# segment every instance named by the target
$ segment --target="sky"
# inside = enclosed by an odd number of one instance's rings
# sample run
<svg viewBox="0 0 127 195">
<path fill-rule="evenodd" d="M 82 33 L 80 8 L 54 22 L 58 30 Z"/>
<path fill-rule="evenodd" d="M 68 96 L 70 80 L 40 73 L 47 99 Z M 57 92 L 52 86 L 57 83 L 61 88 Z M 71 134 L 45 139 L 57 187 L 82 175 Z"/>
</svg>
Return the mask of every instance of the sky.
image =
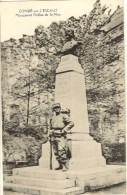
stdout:
<svg viewBox="0 0 127 195">
<path fill-rule="evenodd" d="M 53 21 L 56 21 L 65 20 L 72 16 L 78 17 L 83 15 L 84 14 L 89 14 L 93 7 L 93 4 L 97 1 L 95 0 L 71 0 L 67 1 L 34 1 L 18 2 L 20 1 L 14 2 L 0 2 L 1 22 L 1 41 L 4 41 L 13 38 L 17 39 L 21 38 L 23 34 L 32 35 L 34 34 L 34 31 L 37 26 L 41 25 L 45 26 L 49 26 Z M 58 9 L 57 13 L 61 15 L 59 16 L 33 16 L 21 17 L 15 15 L 17 14 L 28 14 L 28 12 L 23 13 L 23 11 L 28 11 L 28 9 L 36 10 L 45 9 Z M 118 5 L 123 6 L 123 0 L 101 0 L 102 5 L 106 5 L 113 10 L 115 10 L 116 9 Z"/>
</svg>

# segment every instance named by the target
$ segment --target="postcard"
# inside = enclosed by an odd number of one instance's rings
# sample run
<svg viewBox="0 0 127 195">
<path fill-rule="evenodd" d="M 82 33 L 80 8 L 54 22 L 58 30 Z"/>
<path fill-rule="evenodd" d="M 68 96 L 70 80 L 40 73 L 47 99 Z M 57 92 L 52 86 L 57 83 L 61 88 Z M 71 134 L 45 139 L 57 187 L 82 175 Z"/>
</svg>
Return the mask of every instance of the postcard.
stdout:
<svg viewBox="0 0 127 195">
<path fill-rule="evenodd" d="M 121 0 L 78 0 L 72 0 L 68 1 L 0 1 L 1 27 L 1 114 L 1 184 L 2 194 L 7 195 L 34 194 L 46 195 L 47 194 L 99 194 L 126 194 L 126 148 L 125 144 L 126 140 L 125 126 L 125 43 L 124 2 Z"/>
</svg>

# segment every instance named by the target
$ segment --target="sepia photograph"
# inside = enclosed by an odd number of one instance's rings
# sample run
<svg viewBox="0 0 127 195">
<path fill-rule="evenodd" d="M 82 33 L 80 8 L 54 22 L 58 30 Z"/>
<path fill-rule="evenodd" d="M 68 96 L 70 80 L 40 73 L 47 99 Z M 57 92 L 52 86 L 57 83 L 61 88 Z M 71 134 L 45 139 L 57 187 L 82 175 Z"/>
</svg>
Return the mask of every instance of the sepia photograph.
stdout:
<svg viewBox="0 0 127 195">
<path fill-rule="evenodd" d="M 2 195 L 97 195 L 113 194 L 126 195 L 126 146 L 125 89 L 125 9 L 124 0 L 98 0 L 38 1 L 0 1 L 1 28 L 0 34 L 1 46 L 1 156 L 1 191 Z"/>
</svg>

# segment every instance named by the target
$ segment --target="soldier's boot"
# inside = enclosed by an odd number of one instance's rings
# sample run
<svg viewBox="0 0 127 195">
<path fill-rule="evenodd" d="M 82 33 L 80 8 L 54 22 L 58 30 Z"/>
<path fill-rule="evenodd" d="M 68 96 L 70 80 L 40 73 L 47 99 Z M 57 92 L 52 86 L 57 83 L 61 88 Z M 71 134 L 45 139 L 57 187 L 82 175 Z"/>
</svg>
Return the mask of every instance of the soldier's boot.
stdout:
<svg viewBox="0 0 127 195">
<path fill-rule="evenodd" d="M 66 162 L 63 162 L 62 165 L 63 167 L 62 171 L 67 171 L 68 168 L 67 167 Z"/>
<path fill-rule="evenodd" d="M 63 167 L 61 162 L 59 160 L 58 163 L 59 164 L 57 168 L 54 169 L 56 170 L 61 170 Z"/>
</svg>

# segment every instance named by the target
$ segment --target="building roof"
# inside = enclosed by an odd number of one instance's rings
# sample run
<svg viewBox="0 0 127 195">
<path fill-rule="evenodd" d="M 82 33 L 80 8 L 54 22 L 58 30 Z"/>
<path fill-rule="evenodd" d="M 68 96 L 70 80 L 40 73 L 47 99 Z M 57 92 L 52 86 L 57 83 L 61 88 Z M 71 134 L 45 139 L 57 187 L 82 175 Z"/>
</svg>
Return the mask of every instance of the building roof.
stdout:
<svg viewBox="0 0 127 195">
<path fill-rule="evenodd" d="M 106 32 L 107 32 L 120 25 L 124 22 L 124 14 L 123 7 L 119 8 L 118 8 L 111 16 L 109 21 L 106 25 L 101 28 L 101 30 L 105 31 Z"/>
</svg>

